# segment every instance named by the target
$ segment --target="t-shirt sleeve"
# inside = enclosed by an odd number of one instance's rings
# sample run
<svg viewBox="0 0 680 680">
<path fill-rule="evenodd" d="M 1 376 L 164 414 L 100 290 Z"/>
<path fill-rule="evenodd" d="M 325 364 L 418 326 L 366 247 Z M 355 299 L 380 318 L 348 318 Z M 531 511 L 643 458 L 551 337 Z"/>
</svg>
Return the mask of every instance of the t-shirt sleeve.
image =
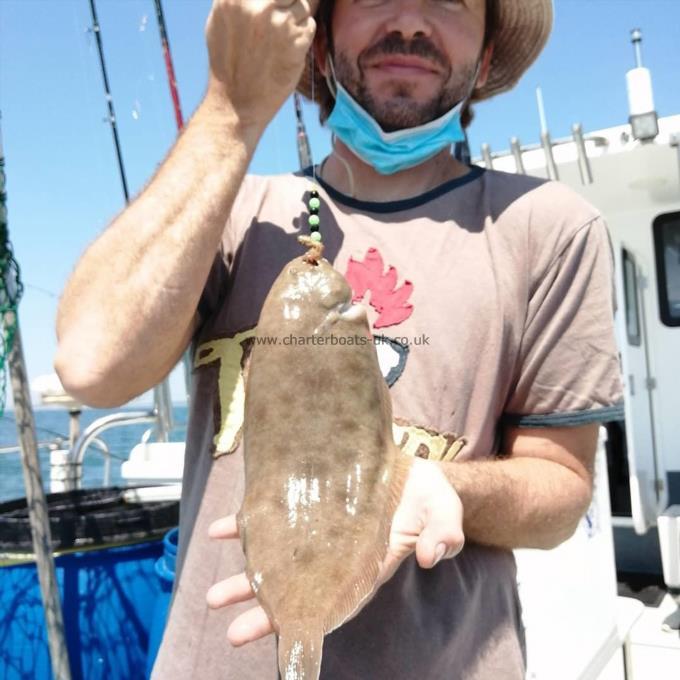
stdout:
<svg viewBox="0 0 680 680">
<path fill-rule="evenodd" d="M 222 236 L 204 287 L 197 306 L 202 325 L 215 313 L 220 310 L 225 297 L 228 291 L 230 271 L 246 230 L 256 209 L 256 203 L 260 198 L 265 185 L 260 178 L 246 174 L 234 200 L 231 212 L 223 229 Z"/>
<path fill-rule="evenodd" d="M 512 389 L 504 408 L 504 423 L 522 427 L 561 427 L 623 419 L 623 401 L 619 357 L 615 339 L 613 315 L 615 308 L 612 248 L 606 225 L 599 216 L 581 227 L 553 256 L 544 273 L 530 287 L 526 319 Z"/>
<path fill-rule="evenodd" d="M 227 289 L 228 276 L 229 274 L 223 247 L 223 242 L 220 242 L 220 246 L 215 254 L 204 288 L 198 302 L 197 309 L 202 323 L 206 321 L 220 306 Z"/>
</svg>

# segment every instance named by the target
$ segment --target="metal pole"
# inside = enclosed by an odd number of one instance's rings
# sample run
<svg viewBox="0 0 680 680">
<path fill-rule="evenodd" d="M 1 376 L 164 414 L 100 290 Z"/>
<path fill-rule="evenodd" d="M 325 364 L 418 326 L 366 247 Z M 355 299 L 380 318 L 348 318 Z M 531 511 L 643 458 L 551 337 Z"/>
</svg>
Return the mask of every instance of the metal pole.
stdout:
<svg viewBox="0 0 680 680">
<path fill-rule="evenodd" d="M 2 318 L 3 330 L 14 327 L 13 341 L 9 353 L 8 360 L 22 464 L 28 511 L 40 588 L 45 615 L 51 664 L 54 677 L 58 680 L 70 680 L 71 676 L 64 631 L 63 618 L 51 545 L 51 537 L 48 511 L 39 463 L 38 447 L 19 326 L 15 311 L 5 311 Z M 6 237 L 4 154 L 0 130 L 0 227 Z M 5 291 L 16 282 L 5 280 L 1 282 Z M 6 251 L 9 238 L 2 245 Z M 10 253 L 4 252 L 6 258 Z"/>
<path fill-rule="evenodd" d="M 516 166 L 516 170 L 517 174 L 526 174 L 526 171 L 523 162 L 521 145 L 519 139 L 516 137 L 512 137 L 510 143 L 512 154 L 514 158 Z"/>
<path fill-rule="evenodd" d="M 546 169 L 549 180 L 559 180 L 559 175 L 556 162 L 555 161 L 553 153 L 553 148 L 551 138 L 548 131 L 541 133 L 541 142 L 544 150 L 546 161 Z"/>
<path fill-rule="evenodd" d="M 544 150 L 546 161 L 546 172 L 549 179 L 558 181 L 559 177 L 557 166 L 554 159 L 552 141 L 548 128 L 543 97 L 541 87 L 536 87 L 536 96 L 540 123 L 541 131 L 541 143 Z"/>
<path fill-rule="evenodd" d="M 547 133 L 548 131 L 547 120 L 545 110 L 544 102 L 541 88 L 537 86 L 536 90 L 536 94 L 539 117 L 541 130 L 541 133 Z"/>
<path fill-rule="evenodd" d="M 91 10 L 93 25 L 92 29 L 96 39 L 98 49 L 100 64 L 104 85 L 109 115 L 109 122 L 111 126 L 123 191 L 126 203 L 129 203 L 129 194 L 118 133 L 112 96 L 110 90 L 107 72 L 105 63 L 101 36 L 101 32 L 96 12 L 95 0 L 89 0 Z"/>
<path fill-rule="evenodd" d="M 174 426 L 172 410 L 172 403 L 170 393 L 169 382 L 167 379 L 154 388 L 155 413 L 157 418 L 157 440 L 163 442 L 168 442 L 170 433 Z"/>
<path fill-rule="evenodd" d="M 593 183 L 593 178 L 586 147 L 581 124 L 572 124 L 572 132 L 577 151 L 578 159 L 578 165 L 581 178 L 582 184 L 587 185 Z"/>
<path fill-rule="evenodd" d="M 493 162 L 490 145 L 487 143 L 483 143 L 481 148 L 482 156 L 483 160 L 487 169 L 493 169 Z"/>
<path fill-rule="evenodd" d="M 151 423 L 156 423 L 158 419 L 154 410 L 147 412 L 124 412 L 103 416 L 92 423 L 81 433 L 72 450 L 71 455 L 73 463 L 78 465 L 82 465 L 86 451 L 90 444 L 99 442 L 97 436 L 108 429 L 124 425 L 133 425 Z"/>
</svg>

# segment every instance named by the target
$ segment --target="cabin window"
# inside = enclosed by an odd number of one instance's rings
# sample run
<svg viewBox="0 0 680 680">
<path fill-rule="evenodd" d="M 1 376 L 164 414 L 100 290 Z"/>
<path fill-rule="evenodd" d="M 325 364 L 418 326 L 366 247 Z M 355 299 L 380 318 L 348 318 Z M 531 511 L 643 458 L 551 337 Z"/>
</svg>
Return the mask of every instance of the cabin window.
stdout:
<svg viewBox="0 0 680 680">
<path fill-rule="evenodd" d="M 657 273 L 657 284 L 661 321 L 668 326 L 680 326 L 680 211 L 657 216 L 653 224 Z"/>
<path fill-rule="evenodd" d="M 637 291 L 638 285 L 637 269 L 633 258 L 625 248 L 622 252 L 623 258 L 623 266 L 624 286 L 625 308 L 626 326 L 628 342 L 631 346 L 641 346 L 640 320 Z"/>
</svg>

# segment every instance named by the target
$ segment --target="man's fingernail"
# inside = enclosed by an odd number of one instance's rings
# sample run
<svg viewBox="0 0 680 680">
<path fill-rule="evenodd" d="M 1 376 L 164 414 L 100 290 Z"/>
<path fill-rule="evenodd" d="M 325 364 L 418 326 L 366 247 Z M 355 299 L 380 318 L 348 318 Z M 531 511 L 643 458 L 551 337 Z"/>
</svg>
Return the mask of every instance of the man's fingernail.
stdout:
<svg viewBox="0 0 680 680">
<path fill-rule="evenodd" d="M 448 547 L 444 543 L 440 543 L 436 546 L 435 553 L 435 560 L 434 564 L 436 565 L 444 556 Z"/>
</svg>

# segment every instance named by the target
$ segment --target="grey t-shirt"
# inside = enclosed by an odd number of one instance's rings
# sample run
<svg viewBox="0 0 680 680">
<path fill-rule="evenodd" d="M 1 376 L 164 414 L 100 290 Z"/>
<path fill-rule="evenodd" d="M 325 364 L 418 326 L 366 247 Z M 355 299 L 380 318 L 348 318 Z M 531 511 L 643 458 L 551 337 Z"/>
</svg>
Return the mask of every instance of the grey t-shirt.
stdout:
<svg viewBox="0 0 680 680">
<path fill-rule="evenodd" d="M 530 427 L 574 425 L 622 418 L 622 396 L 613 326 L 612 258 L 606 227 L 595 209 L 562 184 L 474 168 L 466 175 L 413 199 L 386 203 L 357 201 L 321 183 L 321 226 L 327 259 L 348 279 L 356 298 L 367 305 L 373 333 L 385 337 L 378 347 L 380 362 L 392 396 L 396 442 L 409 453 L 438 460 L 489 460 L 500 453 L 500 434 L 505 423 Z M 182 498 L 178 568 L 174 601 L 153 676 L 159 679 L 197 677 L 207 680 L 274 680 L 277 676 L 274 637 L 234 650 L 226 640 L 227 625 L 246 605 L 211 612 L 205 604 L 205 593 L 214 582 L 241 571 L 245 562 L 238 541 L 210 541 L 206 529 L 213 520 L 239 510 L 244 488 L 241 432 L 244 391 L 243 373 L 262 304 L 282 266 L 303 252 L 295 237 L 306 232 L 306 203 L 312 180 L 300 175 L 245 178 L 199 305 L 203 323 L 194 340 L 194 371 Z M 513 553 L 468 542 L 458 557 L 425 571 L 411 557 L 358 616 L 325 638 L 321 677 L 325 680 L 522 680 L 525 654 Z"/>
</svg>

